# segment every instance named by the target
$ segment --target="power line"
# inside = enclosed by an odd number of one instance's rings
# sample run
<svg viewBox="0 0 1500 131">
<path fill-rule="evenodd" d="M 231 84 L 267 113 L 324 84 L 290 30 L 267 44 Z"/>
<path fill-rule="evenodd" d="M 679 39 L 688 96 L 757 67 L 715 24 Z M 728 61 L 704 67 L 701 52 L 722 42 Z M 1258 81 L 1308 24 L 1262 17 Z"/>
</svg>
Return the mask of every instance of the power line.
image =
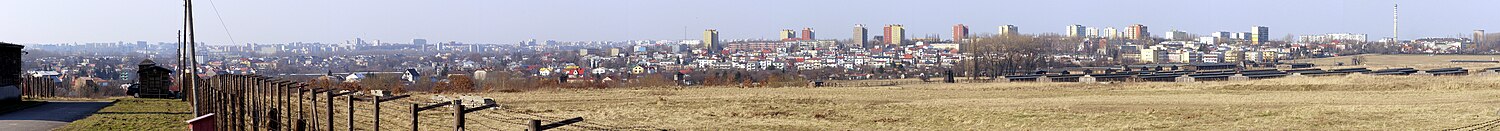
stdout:
<svg viewBox="0 0 1500 131">
<path fill-rule="evenodd" d="M 231 43 L 229 44 L 237 44 L 237 42 L 232 35 L 230 31 L 222 18 L 222 15 L 221 15 L 219 10 L 217 10 L 215 2 L 213 0 L 209 0 L 210 2 L 211 9 L 215 10 L 215 14 L 221 24 L 221 27 L 224 29 L 227 36 L 230 39 Z"/>
</svg>

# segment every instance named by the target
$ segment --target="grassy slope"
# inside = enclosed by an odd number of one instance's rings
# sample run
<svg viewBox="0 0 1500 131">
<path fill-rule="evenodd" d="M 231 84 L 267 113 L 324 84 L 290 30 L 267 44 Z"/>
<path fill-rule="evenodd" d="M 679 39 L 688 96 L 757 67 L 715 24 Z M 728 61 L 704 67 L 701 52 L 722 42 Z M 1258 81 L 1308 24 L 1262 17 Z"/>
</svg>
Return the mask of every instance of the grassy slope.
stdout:
<svg viewBox="0 0 1500 131">
<path fill-rule="evenodd" d="M 183 122 L 193 117 L 190 112 L 189 103 L 174 99 L 149 99 L 121 98 L 114 105 L 101 109 L 96 113 L 86 118 L 79 120 L 57 129 L 58 130 L 101 130 L 124 131 L 184 130 L 186 130 L 186 124 Z"/>
<path fill-rule="evenodd" d="M 757 89 L 727 88 L 613 90 L 581 90 L 478 94 L 499 99 L 511 113 L 520 116 L 570 117 L 581 116 L 592 122 L 590 127 L 646 129 L 721 130 L 959 130 L 982 129 L 1060 129 L 1073 130 L 1178 129 L 1201 130 L 1242 129 L 1268 130 L 1291 129 L 1378 130 L 1432 130 L 1456 127 L 1498 118 L 1494 113 L 1500 97 L 1500 78 L 1488 77 L 1337 76 L 1312 78 L 1292 78 L 1238 82 L 1097 84 L 1048 83 L 924 84 L 883 87 L 836 88 L 791 88 Z M 497 125 L 518 128 L 515 124 L 493 123 Z"/>
</svg>

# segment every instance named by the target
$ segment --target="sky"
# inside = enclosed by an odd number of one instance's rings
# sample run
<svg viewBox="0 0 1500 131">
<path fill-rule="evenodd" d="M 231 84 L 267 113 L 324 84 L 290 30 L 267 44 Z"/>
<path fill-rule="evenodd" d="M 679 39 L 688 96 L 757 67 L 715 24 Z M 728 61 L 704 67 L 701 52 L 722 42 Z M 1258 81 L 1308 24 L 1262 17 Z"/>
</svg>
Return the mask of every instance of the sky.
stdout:
<svg viewBox="0 0 1500 131">
<path fill-rule="evenodd" d="M 316 42 L 341 43 L 358 38 L 387 42 L 406 43 L 417 37 L 436 42 L 455 41 L 469 43 L 514 43 L 528 39 L 570 41 L 598 41 L 698 39 L 704 29 L 717 29 L 723 39 L 775 39 L 778 30 L 813 28 L 820 39 L 849 39 L 854 25 L 863 24 L 876 36 L 884 24 L 903 24 L 908 30 L 908 36 L 936 36 L 950 40 L 952 25 L 967 24 L 973 34 L 994 34 L 1000 25 L 1016 25 L 1021 33 L 1063 33 L 1068 25 L 1077 24 L 1097 28 L 1114 27 L 1122 30 L 1130 24 L 1145 24 L 1155 36 L 1174 29 L 1194 34 L 1207 34 L 1218 31 L 1247 32 L 1254 26 L 1268 26 L 1273 38 L 1295 35 L 1337 33 L 1368 34 L 1372 40 L 1392 35 L 1392 4 L 1400 2 L 1400 38 L 1466 36 L 1476 29 L 1488 29 L 1500 32 L 1499 1 L 1490 0 L 1023 0 L 677 0 L 311 0 L 194 0 L 194 9 L 198 41 L 211 44 Z M 182 0 L 3 0 L 0 6 L 0 42 L 28 44 L 134 41 L 173 42 L 182 26 Z"/>
</svg>

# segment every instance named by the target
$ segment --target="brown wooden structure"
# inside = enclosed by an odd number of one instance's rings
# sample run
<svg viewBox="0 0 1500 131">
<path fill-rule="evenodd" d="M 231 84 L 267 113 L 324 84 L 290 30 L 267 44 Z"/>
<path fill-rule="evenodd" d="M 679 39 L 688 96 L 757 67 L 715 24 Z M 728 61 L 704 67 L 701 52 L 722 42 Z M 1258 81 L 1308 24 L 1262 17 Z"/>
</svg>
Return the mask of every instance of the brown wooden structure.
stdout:
<svg viewBox="0 0 1500 131">
<path fill-rule="evenodd" d="M 0 42 L 0 86 L 9 85 L 14 85 L 20 83 L 22 60 L 22 55 L 25 53 L 22 50 L 25 46 L 13 44 Z"/>
<path fill-rule="evenodd" d="M 24 46 L 13 44 L 0 42 L 0 102 L 13 101 L 18 101 L 23 93 L 23 89 L 19 88 L 21 80 L 21 67 L 22 65 L 21 56 L 24 52 L 20 50 L 25 47 Z"/>
<path fill-rule="evenodd" d="M 137 72 L 138 76 L 132 95 L 139 98 L 170 98 L 174 97 L 173 92 L 169 89 L 172 84 L 172 80 L 171 75 L 173 71 L 164 67 L 158 66 L 154 61 L 147 59 L 138 64 Z"/>
</svg>

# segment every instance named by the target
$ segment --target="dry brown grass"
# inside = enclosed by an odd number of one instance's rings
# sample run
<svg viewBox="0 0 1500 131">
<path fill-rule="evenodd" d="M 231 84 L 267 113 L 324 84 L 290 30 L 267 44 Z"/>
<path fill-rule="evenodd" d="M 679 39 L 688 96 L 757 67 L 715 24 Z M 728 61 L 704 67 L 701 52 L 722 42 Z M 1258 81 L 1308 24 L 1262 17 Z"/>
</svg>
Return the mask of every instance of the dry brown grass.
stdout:
<svg viewBox="0 0 1500 131">
<path fill-rule="evenodd" d="M 523 130 L 525 120 L 536 119 L 554 121 L 574 117 L 585 117 L 586 122 L 559 128 L 565 130 L 839 130 L 1438 130 L 1465 126 L 1499 118 L 1500 77 L 1450 76 L 1423 77 L 1417 76 L 1382 76 L 1352 75 L 1348 76 L 1302 77 L 1257 80 L 1184 83 L 1164 82 L 1128 83 L 926 83 L 913 79 L 869 81 L 831 81 L 836 83 L 865 82 L 857 87 L 809 88 L 661 87 L 598 89 L 540 89 L 531 91 L 452 94 L 441 95 L 473 95 L 495 98 L 504 107 L 475 113 L 468 117 L 470 130 Z M 1415 67 L 1420 68 L 1459 67 L 1473 68 L 1498 66 L 1494 64 L 1418 64 L 1376 60 L 1384 56 L 1375 56 L 1364 67 Z M 447 130 L 452 124 L 451 110 L 443 108 L 422 114 L 423 130 Z M 384 128 L 391 129 L 408 129 L 403 105 L 385 109 Z M 420 94 L 404 102 L 423 102 L 433 94 Z M 362 114 L 357 125 L 367 128 L 370 120 Z M 1418 59 L 1422 57 L 1392 56 L 1407 59 Z M 1431 58 L 1425 61 L 1448 61 Z"/>
<path fill-rule="evenodd" d="M 566 117 L 586 117 L 589 123 L 580 127 L 564 127 L 570 129 L 772 130 L 986 130 L 1009 129 L 1048 130 L 1136 130 L 1140 129 L 1201 130 L 1273 130 L 1296 129 L 1330 130 L 1433 130 L 1457 127 L 1499 118 L 1495 113 L 1500 96 L 1500 77 L 1442 76 L 1436 77 L 1388 76 L 1332 76 L 1307 78 L 1290 78 L 1235 82 L 1091 84 L 1067 83 L 984 83 L 922 84 L 868 87 L 830 88 L 700 88 L 678 89 L 666 88 L 579 90 L 547 90 L 513 93 L 489 93 L 469 94 L 496 98 L 507 108 L 495 111 L 495 115 L 513 116 L 502 120 L 483 120 L 500 129 L 520 129 L 519 121 L 526 119 L 547 119 L 553 121 Z"/>
</svg>

